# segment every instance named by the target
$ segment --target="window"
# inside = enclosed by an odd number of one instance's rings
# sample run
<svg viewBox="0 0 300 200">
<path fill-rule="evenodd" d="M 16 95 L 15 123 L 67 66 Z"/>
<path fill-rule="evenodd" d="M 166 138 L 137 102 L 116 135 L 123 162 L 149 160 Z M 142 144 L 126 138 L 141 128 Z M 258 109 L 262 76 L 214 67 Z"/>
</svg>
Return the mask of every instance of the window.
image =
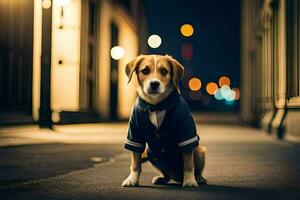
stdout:
<svg viewBox="0 0 300 200">
<path fill-rule="evenodd" d="M 294 96 L 299 98 L 296 98 L 299 105 L 300 101 L 300 60 L 299 61 L 300 55 L 300 38 L 299 40 L 300 32 L 300 1 L 298 0 L 288 0 L 286 1 L 287 15 L 286 13 L 287 21 L 287 59 L 288 81 L 287 79 L 288 87 L 288 96 L 290 99 L 289 103 L 293 103 L 295 100 Z"/>
</svg>

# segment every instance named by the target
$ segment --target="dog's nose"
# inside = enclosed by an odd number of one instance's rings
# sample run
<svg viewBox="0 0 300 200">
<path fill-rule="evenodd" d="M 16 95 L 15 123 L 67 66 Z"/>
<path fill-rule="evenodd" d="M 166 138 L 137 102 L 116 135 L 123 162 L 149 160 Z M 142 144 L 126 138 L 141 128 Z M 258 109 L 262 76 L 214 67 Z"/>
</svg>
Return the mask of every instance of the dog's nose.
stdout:
<svg viewBox="0 0 300 200">
<path fill-rule="evenodd" d="M 151 81 L 150 84 L 151 89 L 153 90 L 157 90 L 160 84 L 158 81 Z"/>
</svg>

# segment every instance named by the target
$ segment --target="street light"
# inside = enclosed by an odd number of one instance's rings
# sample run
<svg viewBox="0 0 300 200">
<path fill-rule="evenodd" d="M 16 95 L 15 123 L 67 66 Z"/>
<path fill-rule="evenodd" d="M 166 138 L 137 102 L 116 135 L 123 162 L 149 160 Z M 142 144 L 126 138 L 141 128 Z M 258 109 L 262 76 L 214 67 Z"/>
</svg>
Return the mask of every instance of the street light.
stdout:
<svg viewBox="0 0 300 200">
<path fill-rule="evenodd" d="M 186 37 L 189 37 L 193 35 L 194 31 L 194 29 L 192 25 L 190 24 L 183 24 L 180 29 L 181 34 Z"/>
<path fill-rule="evenodd" d="M 190 90 L 195 91 L 200 90 L 202 84 L 200 79 L 198 78 L 191 78 L 189 81 L 189 86 Z"/>
<path fill-rule="evenodd" d="M 225 85 L 230 86 L 230 84 L 231 82 L 229 77 L 225 76 L 221 76 L 219 79 L 219 86 L 221 87 Z"/>
<path fill-rule="evenodd" d="M 235 88 L 231 89 L 235 91 L 235 100 L 239 100 L 240 96 L 240 90 L 237 88 Z"/>
<path fill-rule="evenodd" d="M 209 82 L 206 86 L 206 90 L 208 94 L 213 95 L 216 93 L 218 89 L 218 85 L 217 84 L 213 82 Z"/>
<path fill-rule="evenodd" d="M 222 95 L 224 99 L 230 98 L 231 94 L 232 96 L 231 92 L 231 88 L 227 85 L 223 85 L 221 88 L 221 95 Z"/>
<path fill-rule="evenodd" d="M 160 36 L 155 34 L 151 35 L 148 39 L 148 45 L 152 48 L 157 48 L 161 45 L 162 41 Z"/>
<path fill-rule="evenodd" d="M 223 100 L 224 99 L 221 93 L 221 89 L 219 87 L 214 95 L 214 97 L 218 100 Z"/>
<path fill-rule="evenodd" d="M 52 4 L 51 0 L 43 0 L 42 3 L 42 7 L 45 9 L 49 9 L 50 8 Z"/>
<path fill-rule="evenodd" d="M 125 51 L 123 47 L 119 46 L 115 46 L 111 48 L 111 57 L 115 60 L 120 60 L 125 55 Z"/>
</svg>

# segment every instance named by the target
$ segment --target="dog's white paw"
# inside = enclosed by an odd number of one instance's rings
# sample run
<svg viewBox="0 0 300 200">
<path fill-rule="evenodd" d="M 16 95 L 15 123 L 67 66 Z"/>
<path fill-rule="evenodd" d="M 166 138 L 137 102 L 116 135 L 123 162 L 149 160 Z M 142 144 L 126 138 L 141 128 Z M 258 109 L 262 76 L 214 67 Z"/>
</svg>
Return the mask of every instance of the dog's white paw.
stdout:
<svg viewBox="0 0 300 200">
<path fill-rule="evenodd" d="M 138 177 L 133 175 L 129 175 L 124 181 L 123 180 L 122 187 L 133 187 L 138 186 L 139 179 Z"/>
<path fill-rule="evenodd" d="M 193 173 L 193 170 L 192 172 L 188 171 L 189 172 L 184 172 L 184 178 L 182 186 L 185 187 L 198 187 L 198 186 L 197 182 Z"/>
<path fill-rule="evenodd" d="M 198 185 L 195 179 L 194 177 L 194 179 L 190 178 L 191 179 L 185 179 L 183 182 L 182 186 L 185 187 L 198 187 Z"/>
<path fill-rule="evenodd" d="M 187 179 L 189 180 L 185 180 L 182 185 L 184 187 L 198 187 L 198 185 L 195 179 Z"/>
</svg>

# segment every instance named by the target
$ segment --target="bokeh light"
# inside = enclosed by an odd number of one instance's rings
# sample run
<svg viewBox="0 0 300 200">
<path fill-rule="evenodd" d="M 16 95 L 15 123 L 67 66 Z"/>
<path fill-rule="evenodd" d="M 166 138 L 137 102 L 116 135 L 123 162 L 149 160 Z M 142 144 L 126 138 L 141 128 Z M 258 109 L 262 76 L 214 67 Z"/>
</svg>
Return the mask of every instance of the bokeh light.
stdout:
<svg viewBox="0 0 300 200">
<path fill-rule="evenodd" d="M 111 57 L 116 60 L 118 60 L 122 58 L 125 54 L 125 52 L 124 48 L 123 48 L 119 46 L 114 46 L 111 50 Z"/>
<path fill-rule="evenodd" d="M 235 91 L 230 89 L 228 93 L 229 93 L 226 97 L 225 99 L 228 101 L 234 101 L 236 96 L 236 95 Z"/>
<path fill-rule="evenodd" d="M 219 86 L 221 87 L 225 85 L 230 86 L 230 82 L 231 84 L 230 78 L 226 76 L 223 76 L 219 78 Z"/>
<path fill-rule="evenodd" d="M 180 30 L 182 35 L 186 37 L 189 37 L 193 35 L 194 31 L 194 29 L 192 25 L 188 24 L 185 24 L 181 26 Z"/>
<path fill-rule="evenodd" d="M 43 0 L 42 2 L 42 6 L 45 10 L 46 9 L 50 8 L 52 3 L 51 4 L 51 0 Z"/>
<path fill-rule="evenodd" d="M 223 100 L 224 99 L 221 93 L 221 89 L 219 87 L 214 95 L 214 97 L 218 100 Z"/>
<path fill-rule="evenodd" d="M 235 91 L 235 100 L 239 100 L 240 98 L 240 90 L 237 88 L 235 88 L 231 89 Z"/>
<path fill-rule="evenodd" d="M 231 93 L 231 88 L 227 85 L 223 85 L 221 88 L 221 94 L 224 99 L 226 99 L 230 97 Z"/>
<path fill-rule="evenodd" d="M 151 35 L 148 39 L 148 45 L 152 48 L 157 48 L 161 45 L 162 41 L 160 36 L 155 34 Z"/>
<path fill-rule="evenodd" d="M 182 57 L 186 60 L 192 60 L 193 56 L 193 45 L 191 44 L 185 43 L 187 44 L 183 44 L 182 46 L 181 53 Z"/>
<path fill-rule="evenodd" d="M 196 78 L 191 78 L 189 81 L 189 88 L 193 91 L 201 90 L 200 89 L 202 84 L 200 79 Z"/>
<path fill-rule="evenodd" d="M 216 93 L 218 89 L 218 85 L 217 84 L 213 82 L 209 82 L 206 86 L 206 90 L 208 94 L 213 95 Z"/>
</svg>

